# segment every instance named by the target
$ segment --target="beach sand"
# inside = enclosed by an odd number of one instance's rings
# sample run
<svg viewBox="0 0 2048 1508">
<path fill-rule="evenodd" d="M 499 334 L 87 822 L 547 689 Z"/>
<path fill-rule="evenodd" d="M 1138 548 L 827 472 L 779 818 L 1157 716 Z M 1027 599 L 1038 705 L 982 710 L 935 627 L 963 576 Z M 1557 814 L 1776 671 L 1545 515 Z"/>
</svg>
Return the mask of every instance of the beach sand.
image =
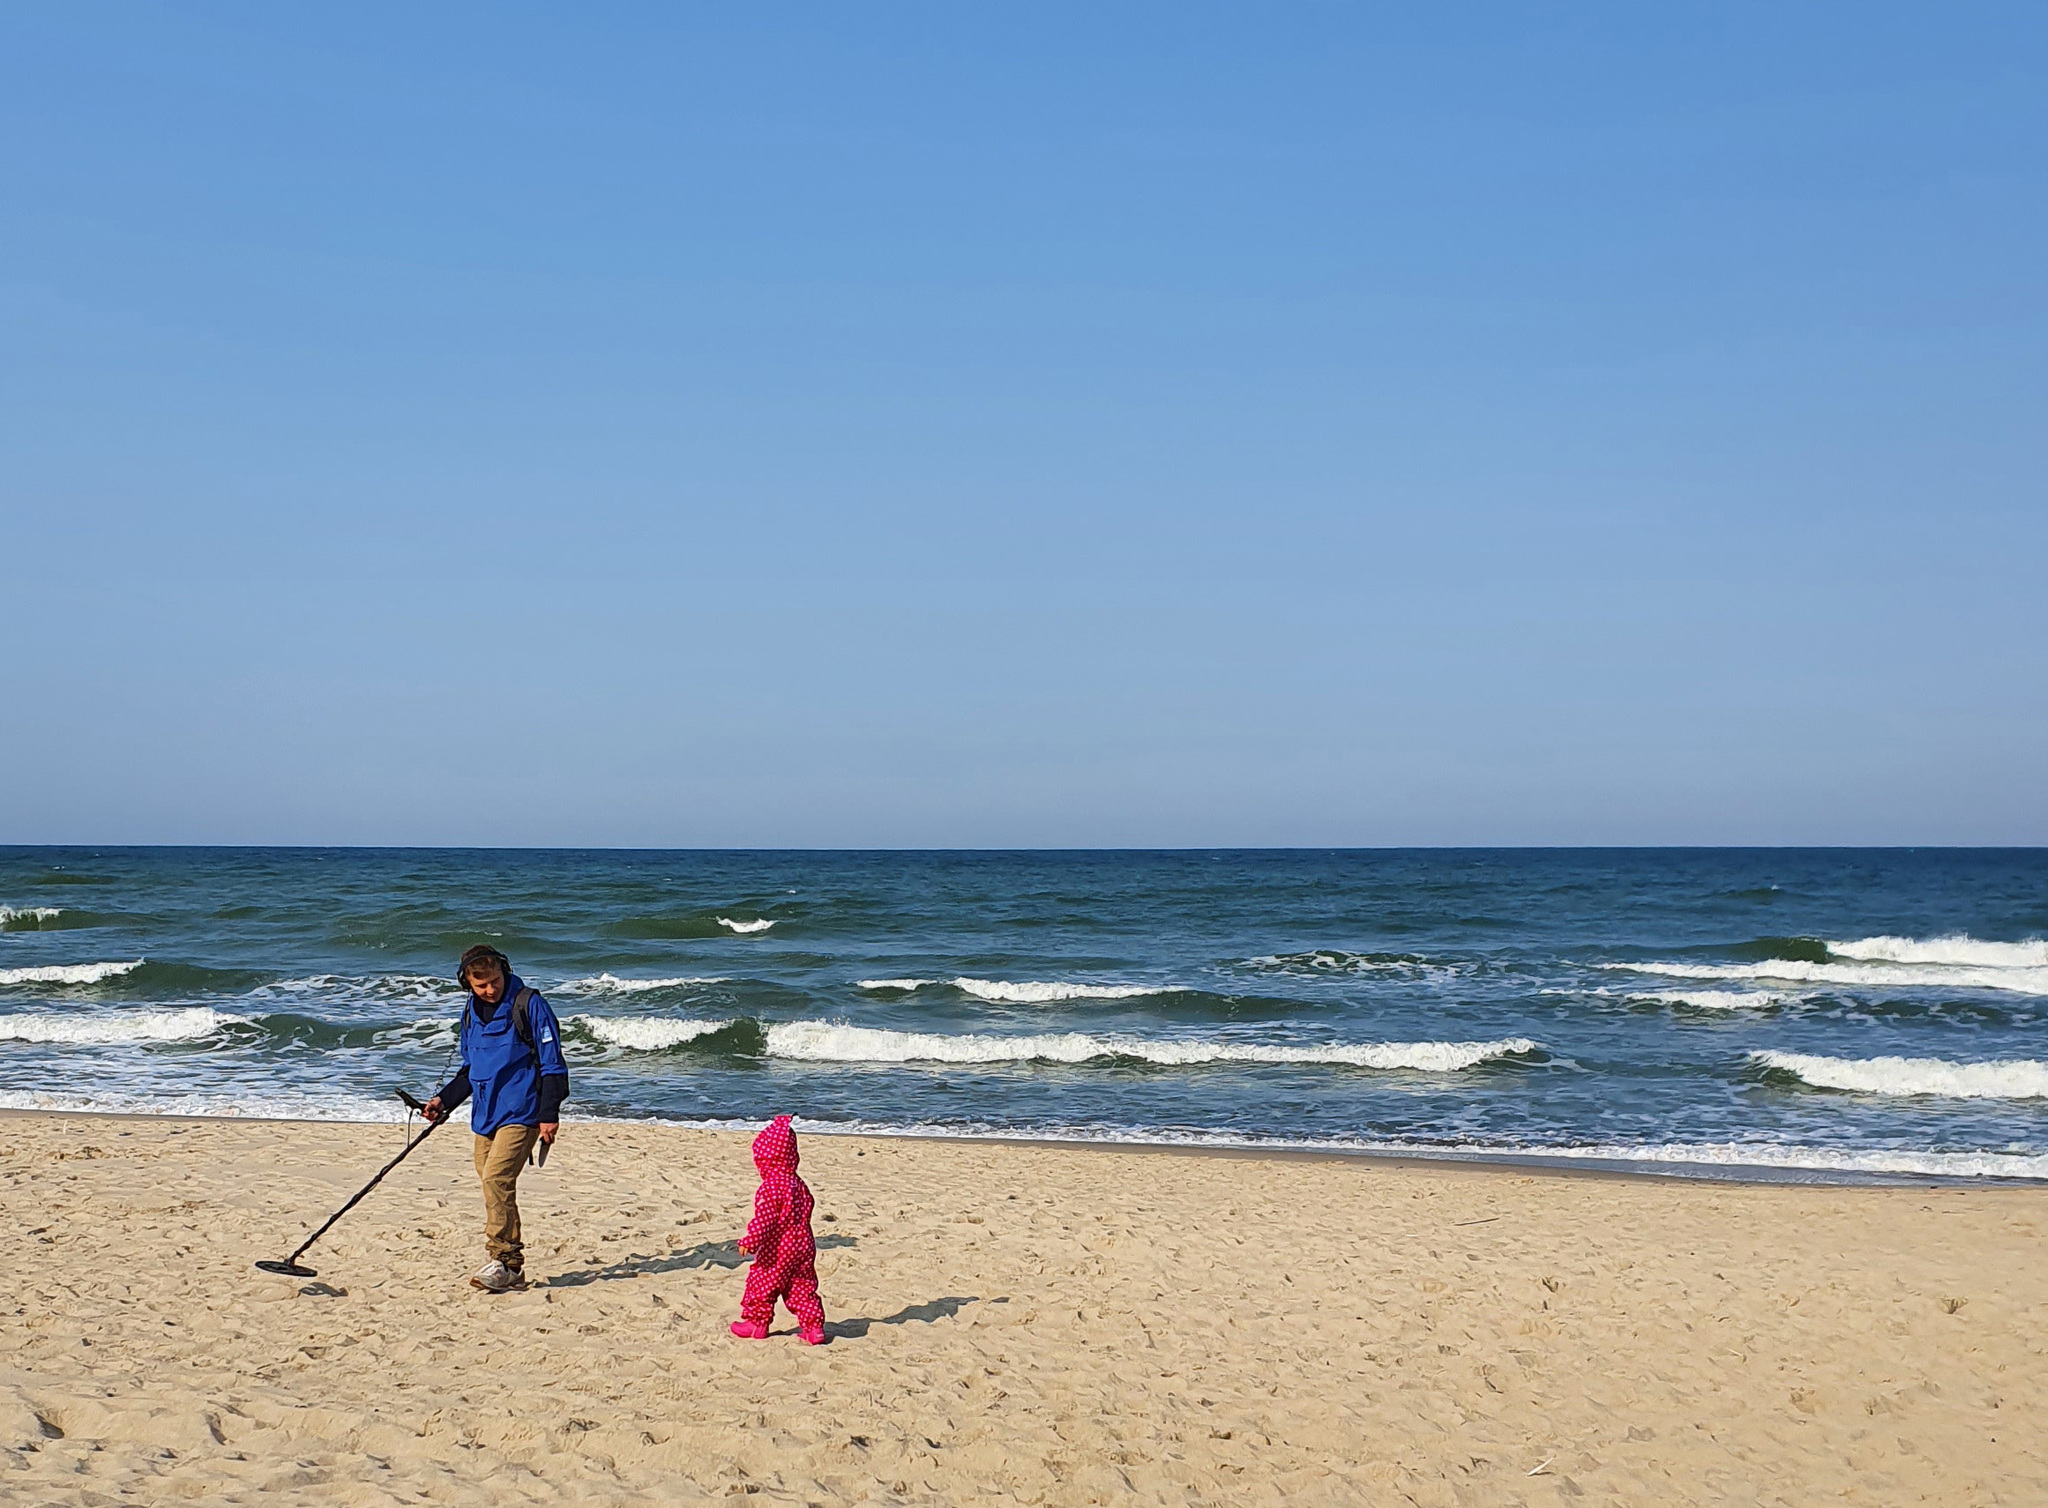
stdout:
<svg viewBox="0 0 2048 1508">
<path fill-rule="evenodd" d="M 785 1315 L 766 1343 L 729 1337 L 743 1276 L 735 1246 L 755 1186 L 744 1136 L 669 1128 L 569 1123 L 555 1159 L 522 1181 L 530 1269 L 546 1286 L 494 1299 L 470 1288 L 481 1214 L 465 1125 L 438 1132 L 312 1252 L 313 1281 L 264 1276 L 251 1261 L 285 1254 L 400 1146 L 397 1127 L 17 1115 L 1 1121 L 0 1501 L 413 1503 L 894 1502 L 2032 1504 L 2048 1502 L 2048 1189 L 1749 1187 L 1331 1159 L 1236 1157 L 1011 1144 L 804 1137 L 832 1345 L 803 1347 Z"/>
</svg>

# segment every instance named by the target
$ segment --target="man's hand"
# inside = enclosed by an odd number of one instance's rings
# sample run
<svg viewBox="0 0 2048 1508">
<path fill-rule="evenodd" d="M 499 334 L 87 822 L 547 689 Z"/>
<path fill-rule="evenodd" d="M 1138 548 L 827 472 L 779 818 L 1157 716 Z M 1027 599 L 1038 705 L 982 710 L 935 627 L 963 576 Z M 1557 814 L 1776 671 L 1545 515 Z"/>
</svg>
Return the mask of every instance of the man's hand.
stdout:
<svg viewBox="0 0 2048 1508">
<path fill-rule="evenodd" d="M 439 1096 L 437 1095 L 428 1100 L 422 1108 L 421 1113 L 424 1119 L 430 1123 L 437 1123 L 446 1117 L 446 1111 Z"/>
<path fill-rule="evenodd" d="M 538 1129 L 539 1140 L 542 1144 L 551 1145 L 555 1140 L 559 1131 L 559 1122 L 539 1124 Z"/>
</svg>

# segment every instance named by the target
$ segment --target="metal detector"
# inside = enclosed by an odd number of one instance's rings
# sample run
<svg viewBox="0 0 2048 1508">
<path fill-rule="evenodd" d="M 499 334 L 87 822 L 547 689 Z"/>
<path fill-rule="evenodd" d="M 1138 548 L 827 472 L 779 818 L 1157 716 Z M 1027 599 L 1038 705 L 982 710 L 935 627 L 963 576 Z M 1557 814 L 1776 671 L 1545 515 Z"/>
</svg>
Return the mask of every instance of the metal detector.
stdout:
<svg viewBox="0 0 2048 1508">
<path fill-rule="evenodd" d="M 429 1120 L 422 1131 L 410 1140 L 401 1152 L 381 1169 L 302 1244 L 283 1260 L 259 1260 L 254 1265 L 262 1271 L 298 1278 L 318 1276 L 316 1270 L 302 1265 L 297 1260 L 343 1216 L 375 1188 L 380 1181 L 410 1155 L 442 1122 Z M 424 1111 L 424 1104 L 401 1088 L 396 1095 L 413 1111 Z"/>
</svg>

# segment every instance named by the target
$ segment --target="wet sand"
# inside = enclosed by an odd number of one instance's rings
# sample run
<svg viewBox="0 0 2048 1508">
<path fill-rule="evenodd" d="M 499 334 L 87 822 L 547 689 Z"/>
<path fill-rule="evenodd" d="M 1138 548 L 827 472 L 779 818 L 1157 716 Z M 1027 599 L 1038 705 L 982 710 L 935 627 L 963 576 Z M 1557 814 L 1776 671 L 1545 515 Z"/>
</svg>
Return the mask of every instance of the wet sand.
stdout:
<svg viewBox="0 0 2048 1508">
<path fill-rule="evenodd" d="M 0 1501 L 73 1504 L 194 1500 L 330 1503 L 972 1502 L 2025 1504 L 2048 1500 L 2048 1189 L 1754 1186 L 1414 1164 L 965 1142 L 805 1137 L 832 1345 L 803 1347 L 785 1315 L 766 1343 L 731 1339 L 753 1179 L 744 1136 L 647 1126 L 569 1124 L 557 1157 L 521 1182 L 534 1289 L 496 1298 L 470 1289 L 482 1215 L 462 1126 L 439 1132 L 308 1255 L 317 1279 L 273 1278 L 250 1264 L 290 1250 L 399 1148 L 397 1127 L 21 1115 L 0 1122 L 7 1288 L 0 1298 Z"/>
</svg>

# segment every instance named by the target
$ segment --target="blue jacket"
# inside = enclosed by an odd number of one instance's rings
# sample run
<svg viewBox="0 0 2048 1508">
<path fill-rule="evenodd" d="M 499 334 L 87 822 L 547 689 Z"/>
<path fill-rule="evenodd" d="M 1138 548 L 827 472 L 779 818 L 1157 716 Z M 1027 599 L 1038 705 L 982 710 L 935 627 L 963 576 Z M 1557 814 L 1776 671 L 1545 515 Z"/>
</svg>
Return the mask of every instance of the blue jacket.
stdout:
<svg viewBox="0 0 2048 1508">
<path fill-rule="evenodd" d="M 560 1047 L 560 1027 L 552 1008 L 537 991 L 530 997 L 528 1011 L 531 1045 L 521 1040 L 514 1029 L 513 999 L 524 984 L 516 975 L 508 978 L 504 1000 L 493 1008 L 472 997 L 465 1012 L 459 1044 L 462 1067 L 440 1097 L 451 1111 L 465 1095 L 473 1094 L 472 1127 L 475 1134 L 489 1136 L 505 1126 L 538 1124 L 558 1118 L 561 1101 L 566 1097 L 568 1071 Z"/>
</svg>

